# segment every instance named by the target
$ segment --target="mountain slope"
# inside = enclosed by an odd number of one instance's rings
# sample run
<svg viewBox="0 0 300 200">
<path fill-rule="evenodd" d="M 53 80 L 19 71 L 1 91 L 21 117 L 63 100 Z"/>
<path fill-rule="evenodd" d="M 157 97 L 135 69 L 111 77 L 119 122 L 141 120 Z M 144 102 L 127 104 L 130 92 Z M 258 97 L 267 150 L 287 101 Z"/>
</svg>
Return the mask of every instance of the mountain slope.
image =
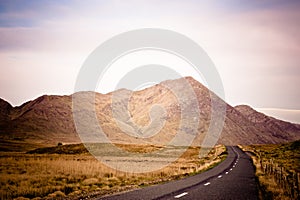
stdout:
<svg viewBox="0 0 300 200">
<path fill-rule="evenodd" d="M 240 105 L 235 107 L 235 109 L 241 113 L 250 121 L 256 126 L 258 126 L 262 127 L 265 131 L 269 133 L 273 136 L 275 137 L 284 139 L 289 140 L 293 138 L 292 140 L 296 140 L 299 138 L 300 132 L 299 125 L 288 122 L 283 121 L 266 115 L 262 113 L 258 112 L 249 106 L 245 105 Z"/>
<path fill-rule="evenodd" d="M 174 138 L 180 125 L 180 121 L 182 113 L 181 106 L 192 116 L 198 103 L 200 114 L 200 120 L 198 126 L 197 133 L 193 133 L 188 127 L 180 127 L 184 133 L 180 140 L 184 140 L 196 134 L 196 138 L 193 143 L 195 145 L 201 145 L 210 125 L 211 111 L 211 101 L 213 97 L 217 105 L 225 104 L 226 108 L 226 116 L 223 130 L 218 142 L 231 145 L 240 144 L 279 143 L 299 139 L 300 135 L 300 131 L 299 126 L 270 117 L 257 112 L 249 107 L 243 106 L 232 107 L 191 77 L 187 77 L 181 79 L 165 81 L 149 88 L 131 93 L 131 91 L 123 89 L 107 94 L 102 94 L 91 92 L 81 92 L 68 96 L 45 95 L 24 104 L 18 107 L 13 107 L 8 103 L 0 99 L 0 142 L 4 142 L 21 141 L 27 143 L 38 143 L 44 145 L 52 145 L 58 142 L 71 143 L 76 143 L 80 142 L 79 136 L 76 132 L 73 116 L 72 105 L 72 98 L 80 105 L 74 109 L 75 116 L 80 117 L 79 123 L 76 128 L 83 128 L 87 137 L 99 133 L 98 125 L 100 124 L 103 131 L 110 141 L 117 143 L 124 143 L 155 144 L 164 145 Z M 193 89 L 197 98 L 197 103 L 193 102 L 184 85 L 186 80 Z M 90 111 L 94 108 L 93 99 L 95 95 L 95 108 L 97 118 L 93 117 Z M 180 91 L 180 97 L 175 95 L 168 87 L 173 89 L 173 91 Z M 118 97 L 117 101 L 112 104 L 111 97 Z M 129 115 L 121 111 L 128 107 L 129 111 Z M 183 103 L 178 102 L 178 98 L 184 99 Z M 126 98 L 129 98 L 129 105 L 127 104 Z M 190 120 L 187 124 L 194 123 Z M 159 106 L 165 108 L 160 110 Z M 115 109 L 113 114 L 112 107 Z M 164 124 L 160 123 L 164 120 Z"/>
<path fill-rule="evenodd" d="M 12 107 L 9 103 L 2 99 L 0 99 L 0 124 L 2 121 L 2 123 L 7 120 L 8 120 L 9 116 L 9 113 L 12 108 Z"/>
<path fill-rule="evenodd" d="M 77 139 L 76 141 L 77 136 L 73 122 L 71 104 L 72 106 L 72 100 L 70 96 L 50 96 L 44 95 L 32 101 L 30 101 L 18 107 L 11 107 L 8 112 L 7 117 L 8 119 L 6 123 L 1 125 L 0 135 L 0 139 L 5 140 L 16 140 L 21 141 L 46 143 L 53 144 L 59 141 L 69 142 L 80 141 Z"/>
</svg>

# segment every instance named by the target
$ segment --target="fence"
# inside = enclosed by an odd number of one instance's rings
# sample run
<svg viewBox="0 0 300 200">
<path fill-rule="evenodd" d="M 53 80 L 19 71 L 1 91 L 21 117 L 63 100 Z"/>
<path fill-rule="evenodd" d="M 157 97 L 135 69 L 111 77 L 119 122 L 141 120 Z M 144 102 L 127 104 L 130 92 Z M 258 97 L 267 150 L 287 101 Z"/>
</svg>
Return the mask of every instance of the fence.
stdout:
<svg viewBox="0 0 300 200">
<path fill-rule="evenodd" d="M 258 154 L 256 154 L 258 161 L 259 161 L 261 170 L 264 174 L 272 176 L 279 187 L 284 191 L 284 195 L 290 198 L 291 199 L 300 199 L 300 191 L 299 193 L 300 185 L 300 173 L 293 172 L 285 169 L 283 166 L 279 166 L 273 159 L 267 159 L 263 158 Z"/>
</svg>

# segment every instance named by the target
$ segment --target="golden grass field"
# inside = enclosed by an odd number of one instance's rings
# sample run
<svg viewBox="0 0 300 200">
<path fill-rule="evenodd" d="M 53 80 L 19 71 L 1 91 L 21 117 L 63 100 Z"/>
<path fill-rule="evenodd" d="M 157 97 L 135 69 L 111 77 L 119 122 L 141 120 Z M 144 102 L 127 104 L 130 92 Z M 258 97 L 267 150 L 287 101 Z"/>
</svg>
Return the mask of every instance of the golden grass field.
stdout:
<svg viewBox="0 0 300 200">
<path fill-rule="evenodd" d="M 243 150 L 250 152 L 253 162 L 256 167 L 256 175 L 259 182 L 260 190 L 260 199 L 282 199 L 286 200 L 295 199 L 299 199 L 300 195 L 300 190 L 299 192 L 300 184 L 300 140 L 294 142 L 283 144 L 256 145 L 246 146 L 242 146 Z"/>
<path fill-rule="evenodd" d="M 159 183 L 180 178 L 206 170 L 214 166 L 226 157 L 226 147 L 219 145 L 212 149 L 208 155 L 204 158 L 198 158 L 199 148 L 195 147 L 190 147 L 177 161 L 166 167 L 158 171 L 147 173 L 128 173 L 117 171 L 106 166 L 89 154 L 84 151 L 70 152 L 74 154 L 66 154 L 66 152 L 54 153 L 38 153 L 33 154 L 6 152 L 0 152 L 0 199 L 41 199 L 62 198 L 77 199 L 87 197 L 99 196 Z M 131 147 L 135 151 L 142 151 L 140 147 Z M 64 144 L 61 148 L 69 149 Z M 124 146 L 125 149 L 131 149 L 127 146 Z"/>
</svg>

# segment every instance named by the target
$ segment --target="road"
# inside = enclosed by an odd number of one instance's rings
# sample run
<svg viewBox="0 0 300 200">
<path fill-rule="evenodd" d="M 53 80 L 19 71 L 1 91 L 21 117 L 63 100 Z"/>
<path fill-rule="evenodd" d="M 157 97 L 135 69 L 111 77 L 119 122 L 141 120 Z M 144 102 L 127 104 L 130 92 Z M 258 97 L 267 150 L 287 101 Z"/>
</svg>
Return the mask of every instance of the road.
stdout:
<svg viewBox="0 0 300 200">
<path fill-rule="evenodd" d="M 255 171 L 251 161 L 250 157 L 239 148 L 235 146 L 227 146 L 228 154 L 227 158 L 217 166 L 203 173 L 183 179 L 162 184 L 148 187 L 127 192 L 99 198 L 99 200 L 115 200 L 124 199 L 128 200 L 153 199 L 161 200 L 166 199 L 211 199 L 240 199 L 247 200 L 258 199 L 258 192 L 255 180 Z"/>
</svg>

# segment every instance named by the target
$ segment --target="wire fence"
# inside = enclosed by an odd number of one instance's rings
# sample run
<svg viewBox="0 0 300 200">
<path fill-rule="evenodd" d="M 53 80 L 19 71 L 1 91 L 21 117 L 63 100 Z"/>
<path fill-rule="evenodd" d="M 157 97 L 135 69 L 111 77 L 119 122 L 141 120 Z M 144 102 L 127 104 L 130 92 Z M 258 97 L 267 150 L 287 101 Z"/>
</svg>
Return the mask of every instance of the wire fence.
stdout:
<svg viewBox="0 0 300 200">
<path fill-rule="evenodd" d="M 261 171 L 265 174 L 270 176 L 274 178 L 275 181 L 279 188 L 283 190 L 285 196 L 289 197 L 291 200 L 295 199 L 296 200 L 300 199 L 300 191 L 299 193 L 300 185 L 300 173 L 299 173 L 292 171 L 287 170 L 284 166 L 279 165 L 274 159 L 269 159 L 263 158 L 258 154 L 256 154 L 259 162 L 260 164 Z"/>
</svg>

